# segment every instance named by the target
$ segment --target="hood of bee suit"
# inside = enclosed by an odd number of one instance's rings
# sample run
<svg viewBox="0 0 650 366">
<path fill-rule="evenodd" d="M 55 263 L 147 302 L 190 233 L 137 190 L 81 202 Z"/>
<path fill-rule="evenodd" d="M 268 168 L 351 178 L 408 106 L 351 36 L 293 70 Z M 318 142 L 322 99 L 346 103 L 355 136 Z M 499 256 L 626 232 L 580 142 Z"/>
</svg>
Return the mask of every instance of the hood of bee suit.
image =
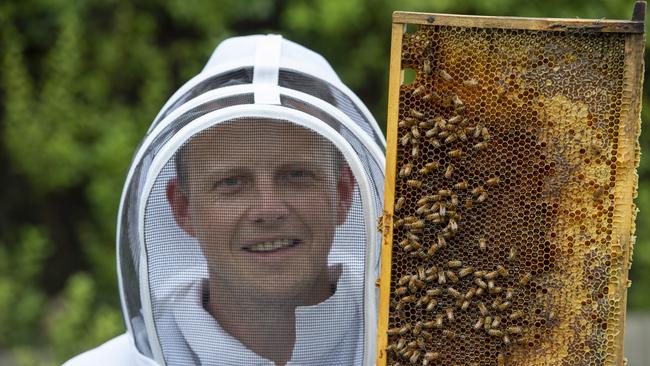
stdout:
<svg viewBox="0 0 650 366">
<path fill-rule="evenodd" d="M 230 38 L 220 43 L 201 72 L 176 91 L 160 110 L 133 156 L 122 194 L 117 221 L 117 254 L 120 288 L 125 324 L 142 364 L 176 365 L 239 364 L 274 365 L 276 346 L 270 345 L 268 335 L 291 319 L 294 343 L 283 355 L 287 365 L 375 364 L 377 296 L 374 284 L 379 274 L 380 234 L 376 229 L 376 220 L 381 211 L 385 161 L 385 139 L 372 115 L 356 95 L 343 84 L 325 59 L 311 50 L 273 34 Z"/>
</svg>

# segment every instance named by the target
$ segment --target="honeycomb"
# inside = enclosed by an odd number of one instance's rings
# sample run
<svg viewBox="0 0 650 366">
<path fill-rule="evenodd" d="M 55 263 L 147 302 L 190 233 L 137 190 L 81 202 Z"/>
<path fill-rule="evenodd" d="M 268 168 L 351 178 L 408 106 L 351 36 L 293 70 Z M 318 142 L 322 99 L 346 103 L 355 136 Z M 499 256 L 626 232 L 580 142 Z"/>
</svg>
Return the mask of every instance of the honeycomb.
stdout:
<svg viewBox="0 0 650 366">
<path fill-rule="evenodd" d="M 635 168 L 638 162 L 638 120 L 627 121 L 631 104 L 626 77 L 626 34 L 620 33 L 573 32 L 424 25 L 402 36 L 401 68 L 415 70 L 415 80 L 399 86 L 398 123 L 395 141 L 389 141 L 389 149 L 396 149 L 395 182 L 392 218 L 392 243 L 388 321 L 385 351 L 387 365 L 596 365 L 617 364 L 621 349 L 630 248 L 620 237 L 633 235 L 633 223 L 621 224 L 621 212 L 628 212 L 628 221 L 634 221 L 635 210 L 631 198 L 626 202 L 616 190 L 636 192 Z M 637 148 L 631 163 L 620 162 L 623 143 Z M 632 141 L 622 141 L 621 129 L 631 129 Z"/>
</svg>

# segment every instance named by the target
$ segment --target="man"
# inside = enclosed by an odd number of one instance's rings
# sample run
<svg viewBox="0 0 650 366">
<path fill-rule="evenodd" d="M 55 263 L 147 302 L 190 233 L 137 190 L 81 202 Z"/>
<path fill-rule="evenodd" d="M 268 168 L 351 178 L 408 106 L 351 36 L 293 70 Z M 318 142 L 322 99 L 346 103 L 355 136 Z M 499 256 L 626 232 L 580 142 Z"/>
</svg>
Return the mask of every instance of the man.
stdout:
<svg viewBox="0 0 650 366">
<path fill-rule="evenodd" d="M 134 157 L 123 194 L 118 223 L 118 266 L 127 333 L 70 361 L 65 366 L 135 364 L 142 365 L 369 365 L 375 362 L 376 308 L 373 286 L 377 273 L 378 236 L 373 226 L 381 205 L 385 141 L 364 105 L 340 81 L 323 57 L 278 36 L 252 36 L 227 39 L 217 48 L 203 71 L 179 90 L 162 109 Z"/>
<path fill-rule="evenodd" d="M 344 223 L 351 204 L 354 179 L 351 172 L 334 146 L 320 136 L 301 127 L 284 123 L 255 120 L 226 124 L 206 131 L 183 147 L 176 156 L 178 177 L 167 184 L 167 196 L 177 222 L 187 234 L 197 239 L 206 258 L 209 272 L 205 308 L 217 321 L 220 327 L 255 353 L 280 365 L 286 364 L 293 353 L 296 335 L 295 312 L 297 307 L 320 304 L 334 294 L 341 270 L 340 266 L 329 268 L 327 259 L 332 245 L 336 226 Z"/>
</svg>

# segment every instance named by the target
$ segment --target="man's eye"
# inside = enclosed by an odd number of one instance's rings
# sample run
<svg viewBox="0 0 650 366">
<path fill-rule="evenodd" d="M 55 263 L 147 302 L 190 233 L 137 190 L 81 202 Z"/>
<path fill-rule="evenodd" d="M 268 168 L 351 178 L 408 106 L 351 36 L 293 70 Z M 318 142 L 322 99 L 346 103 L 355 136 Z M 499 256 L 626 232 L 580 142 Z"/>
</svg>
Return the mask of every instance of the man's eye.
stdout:
<svg viewBox="0 0 650 366">
<path fill-rule="evenodd" d="M 213 186 L 214 189 L 229 192 L 233 191 L 239 188 L 243 185 L 244 181 L 241 177 L 232 176 L 234 177 L 230 177 L 224 178 L 215 182 Z"/>
<path fill-rule="evenodd" d="M 223 179 L 220 183 L 223 185 L 228 186 L 234 186 L 240 183 L 240 179 L 238 178 L 232 177 L 231 177 Z"/>
<path fill-rule="evenodd" d="M 290 170 L 289 172 L 289 176 L 293 178 L 297 178 L 306 177 L 308 174 L 308 172 L 304 170 L 300 170 L 296 169 L 294 170 Z"/>
</svg>

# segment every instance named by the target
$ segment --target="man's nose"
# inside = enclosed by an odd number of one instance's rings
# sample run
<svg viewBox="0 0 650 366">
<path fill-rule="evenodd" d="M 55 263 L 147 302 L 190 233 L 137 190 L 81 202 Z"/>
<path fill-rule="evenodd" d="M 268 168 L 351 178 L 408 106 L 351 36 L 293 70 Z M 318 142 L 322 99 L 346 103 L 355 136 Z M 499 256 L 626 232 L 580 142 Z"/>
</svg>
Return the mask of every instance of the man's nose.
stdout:
<svg viewBox="0 0 650 366">
<path fill-rule="evenodd" d="M 287 219 L 288 212 L 288 208 L 285 200 L 276 188 L 273 181 L 265 179 L 260 181 L 256 185 L 256 193 L 250 213 L 251 220 L 257 224 L 270 225 L 274 225 L 282 222 Z"/>
</svg>

